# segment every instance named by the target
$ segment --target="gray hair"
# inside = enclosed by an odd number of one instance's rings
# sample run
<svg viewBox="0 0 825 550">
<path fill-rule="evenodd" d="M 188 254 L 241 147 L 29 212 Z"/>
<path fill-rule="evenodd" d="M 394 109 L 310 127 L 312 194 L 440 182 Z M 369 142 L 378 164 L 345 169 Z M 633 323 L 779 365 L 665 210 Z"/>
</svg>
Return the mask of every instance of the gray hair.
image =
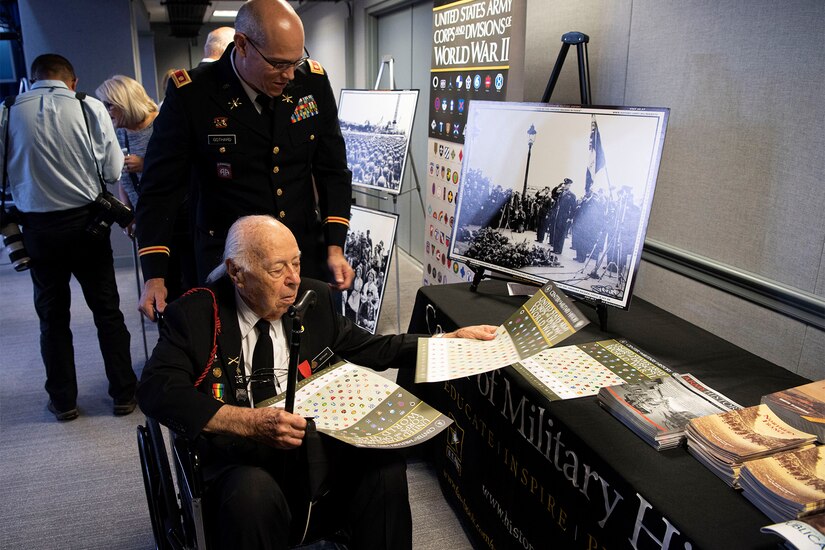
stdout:
<svg viewBox="0 0 825 550">
<path fill-rule="evenodd" d="M 250 266 L 250 253 L 255 245 L 249 235 L 255 228 L 264 223 L 276 222 L 276 224 L 285 227 L 273 217 L 268 215 L 249 215 L 237 219 L 228 230 L 221 262 L 210 273 L 207 278 L 207 283 L 214 282 L 227 274 L 226 261 L 230 260 L 243 270 L 248 270 Z"/>
</svg>

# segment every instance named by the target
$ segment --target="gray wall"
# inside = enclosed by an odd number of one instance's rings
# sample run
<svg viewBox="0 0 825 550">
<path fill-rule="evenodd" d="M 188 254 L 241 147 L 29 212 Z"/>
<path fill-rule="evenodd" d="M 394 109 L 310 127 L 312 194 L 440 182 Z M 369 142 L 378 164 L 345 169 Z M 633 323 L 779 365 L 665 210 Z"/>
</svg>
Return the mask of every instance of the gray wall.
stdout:
<svg viewBox="0 0 825 550">
<path fill-rule="evenodd" d="M 528 1 L 525 100 L 537 101 L 542 95 L 564 32 L 575 30 L 588 33 L 593 102 L 597 104 L 670 107 L 671 114 L 647 237 L 825 299 L 825 186 L 821 183 L 825 168 L 821 145 L 825 139 L 825 108 L 821 102 L 825 71 L 825 4 L 819 0 L 725 0 L 721 1 L 587 0 L 573 3 L 556 0 Z M 636 294 L 787 368 L 813 378 L 825 378 L 825 333 L 652 265 L 643 263 Z M 579 102 L 575 57 L 569 56 L 552 102 Z"/>
</svg>

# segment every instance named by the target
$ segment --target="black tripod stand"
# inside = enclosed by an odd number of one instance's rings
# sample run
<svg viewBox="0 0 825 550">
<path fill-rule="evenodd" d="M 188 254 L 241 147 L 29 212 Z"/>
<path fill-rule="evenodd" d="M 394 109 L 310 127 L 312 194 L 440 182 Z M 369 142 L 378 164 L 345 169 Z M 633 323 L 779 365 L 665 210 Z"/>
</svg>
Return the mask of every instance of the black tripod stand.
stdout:
<svg viewBox="0 0 825 550">
<path fill-rule="evenodd" d="M 571 31 L 561 36 L 562 45 L 541 101 L 543 103 L 549 102 L 560 74 L 570 46 L 575 44 L 577 51 L 581 105 L 591 105 L 589 65 L 586 46 L 589 41 L 589 36 L 580 32 Z M 485 278 L 485 268 L 468 261 L 467 265 L 474 274 L 473 280 L 470 286 L 470 291 L 476 291 L 481 280 Z M 606 322 L 606 311 L 604 311 L 605 320 L 602 322 L 602 310 L 599 309 L 599 318 L 603 327 Z M 553 254 L 551 261 L 558 267 L 558 261 Z M 540 219 L 538 223 L 544 223 Z"/>
</svg>

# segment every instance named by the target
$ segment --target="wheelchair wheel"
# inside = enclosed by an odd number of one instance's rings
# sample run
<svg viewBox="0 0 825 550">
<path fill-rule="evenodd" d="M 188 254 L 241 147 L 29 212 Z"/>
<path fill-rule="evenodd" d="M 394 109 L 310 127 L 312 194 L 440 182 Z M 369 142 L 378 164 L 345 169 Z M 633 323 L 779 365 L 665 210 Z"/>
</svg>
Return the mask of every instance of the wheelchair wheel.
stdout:
<svg viewBox="0 0 825 550">
<path fill-rule="evenodd" d="M 154 538 L 158 550 L 165 550 L 169 549 L 164 530 L 164 522 L 165 514 L 162 508 L 165 501 L 161 495 L 161 490 L 159 469 L 155 459 L 155 454 L 151 444 L 151 439 L 146 426 L 141 425 L 137 427 L 137 440 L 145 491 Z"/>
</svg>

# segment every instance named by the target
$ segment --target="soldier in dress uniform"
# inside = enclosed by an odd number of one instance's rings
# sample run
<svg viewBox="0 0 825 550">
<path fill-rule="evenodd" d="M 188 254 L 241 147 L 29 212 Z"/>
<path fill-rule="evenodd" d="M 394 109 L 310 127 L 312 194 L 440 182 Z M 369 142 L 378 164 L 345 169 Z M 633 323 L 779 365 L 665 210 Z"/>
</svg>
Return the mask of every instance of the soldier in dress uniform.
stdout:
<svg viewBox="0 0 825 550">
<path fill-rule="evenodd" d="M 343 253 L 350 213 L 351 174 L 346 164 L 345 145 L 340 130 L 335 101 L 326 71 L 318 62 L 304 57 L 304 34 L 301 20 L 288 3 L 282 0 L 252 0 L 242 6 L 236 19 L 234 41 L 217 62 L 190 71 L 180 70 L 173 74 L 146 156 L 136 228 L 145 283 L 140 309 L 153 320 L 153 306 L 160 312 L 165 308 L 166 288 L 162 285 L 168 259 L 168 246 L 178 201 L 188 190 L 190 169 L 198 199 L 195 208 L 195 245 L 200 281 L 220 262 L 228 227 L 239 217 L 252 214 L 271 214 L 290 228 L 302 251 L 302 271 L 309 276 L 328 281 L 338 291 L 350 287 L 354 274 Z"/>
</svg>

